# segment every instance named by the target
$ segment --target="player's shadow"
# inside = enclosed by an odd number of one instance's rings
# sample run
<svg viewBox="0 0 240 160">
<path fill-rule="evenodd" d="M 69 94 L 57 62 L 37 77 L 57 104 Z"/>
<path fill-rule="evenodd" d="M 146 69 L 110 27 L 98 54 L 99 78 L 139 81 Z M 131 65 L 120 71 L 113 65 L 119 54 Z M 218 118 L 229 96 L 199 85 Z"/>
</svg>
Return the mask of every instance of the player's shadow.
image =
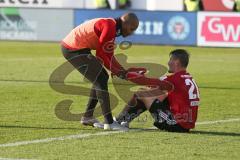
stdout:
<svg viewBox="0 0 240 160">
<path fill-rule="evenodd" d="M 217 136 L 226 136 L 239 137 L 240 135 L 240 133 L 228 132 L 223 132 L 209 131 L 200 131 L 194 130 L 189 132 L 191 133 L 189 134 L 197 134 L 202 135 Z"/>
<path fill-rule="evenodd" d="M 23 126 L 17 125 L 19 126 L 9 125 L 3 125 L 5 126 L 0 126 L 0 128 L 10 128 L 25 129 L 34 129 L 41 130 L 39 129 L 44 130 L 93 130 L 93 127 L 89 126 L 89 127 L 80 128 L 79 126 L 79 128 L 69 127 L 63 127 L 65 128 L 61 127 L 52 127 L 36 126 Z"/>
<path fill-rule="evenodd" d="M 180 133 L 181 134 L 188 134 L 201 135 L 216 136 L 224 136 L 239 137 L 240 135 L 240 133 L 228 132 L 224 132 L 208 131 L 201 131 L 193 130 L 188 133 Z M 172 133 L 177 133 L 179 134 L 179 132 L 169 132 L 160 130 L 156 128 L 131 128 L 132 131 L 136 131 L 139 132 L 137 131 L 150 132 L 157 132 Z"/>
</svg>

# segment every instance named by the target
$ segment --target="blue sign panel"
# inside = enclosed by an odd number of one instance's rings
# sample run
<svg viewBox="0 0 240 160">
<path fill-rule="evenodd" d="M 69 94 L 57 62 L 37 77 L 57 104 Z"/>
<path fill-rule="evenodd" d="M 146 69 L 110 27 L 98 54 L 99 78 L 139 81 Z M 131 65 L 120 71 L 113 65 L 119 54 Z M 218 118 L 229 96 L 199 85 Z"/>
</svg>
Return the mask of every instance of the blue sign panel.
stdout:
<svg viewBox="0 0 240 160">
<path fill-rule="evenodd" d="M 125 40 L 130 41 L 134 43 L 145 44 L 153 44 L 176 45 L 196 45 L 197 27 L 197 13 L 181 12 L 157 11 L 133 11 L 138 17 L 140 21 L 138 29 L 135 31 L 134 35 L 130 36 L 126 38 L 117 38 L 117 42 Z M 75 10 L 75 14 L 74 18 L 75 26 L 76 26 L 89 19 L 103 17 L 112 17 L 114 18 L 120 16 L 126 12 L 122 11 L 102 10 Z"/>
</svg>

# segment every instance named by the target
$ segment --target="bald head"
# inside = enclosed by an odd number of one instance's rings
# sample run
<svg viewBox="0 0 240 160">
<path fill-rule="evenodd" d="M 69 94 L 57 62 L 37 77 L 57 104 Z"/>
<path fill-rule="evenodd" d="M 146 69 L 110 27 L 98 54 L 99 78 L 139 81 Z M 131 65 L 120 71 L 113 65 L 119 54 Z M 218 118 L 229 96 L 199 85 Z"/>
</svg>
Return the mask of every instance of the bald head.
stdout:
<svg viewBox="0 0 240 160">
<path fill-rule="evenodd" d="M 139 23 L 138 16 L 137 18 L 136 14 L 132 13 L 127 13 L 125 14 L 120 17 L 122 22 L 122 33 L 123 37 L 124 37 L 131 35 L 138 27 Z"/>
<path fill-rule="evenodd" d="M 131 24 L 136 26 L 137 29 L 138 25 L 139 21 L 137 16 L 135 15 L 137 14 L 131 13 L 127 13 L 121 16 L 121 18 L 122 22 Z"/>
</svg>

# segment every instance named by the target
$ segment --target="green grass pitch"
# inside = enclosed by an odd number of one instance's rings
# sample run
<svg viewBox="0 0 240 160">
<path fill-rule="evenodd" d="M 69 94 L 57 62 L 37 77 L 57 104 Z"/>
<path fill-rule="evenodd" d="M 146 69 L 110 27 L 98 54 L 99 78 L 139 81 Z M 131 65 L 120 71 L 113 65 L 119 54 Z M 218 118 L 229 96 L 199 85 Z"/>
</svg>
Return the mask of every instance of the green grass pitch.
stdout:
<svg viewBox="0 0 240 160">
<path fill-rule="evenodd" d="M 103 131 L 89 127 L 84 127 L 80 123 L 75 121 L 71 122 L 58 119 L 54 112 L 55 105 L 60 101 L 64 99 L 71 99 L 74 101 L 70 109 L 72 113 L 79 113 L 83 111 L 88 98 L 84 96 L 68 95 L 59 93 L 51 89 L 48 82 L 51 74 L 58 66 L 66 61 L 61 54 L 60 46 L 56 43 L 11 42 L 0 41 L 0 159 L 8 158 L 13 159 L 25 159 L 52 160 L 56 159 L 69 160 L 89 159 L 112 160 L 122 159 L 126 160 L 153 159 L 171 159 L 175 160 L 179 159 L 186 160 L 201 159 L 218 160 L 237 160 L 240 156 L 240 55 L 240 49 L 228 48 L 212 48 L 165 46 L 144 46 L 134 45 L 123 53 L 128 56 L 128 63 L 160 63 L 166 66 L 168 59 L 168 54 L 172 49 L 179 48 L 187 49 L 191 54 L 189 69 L 200 87 L 201 103 L 199 110 L 198 122 L 205 122 L 221 120 L 231 120 L 212 124 L 200 124 L 189 134 L 169 133 L 151 129 L 152 125 L 152 119 L 147 112 L 133 122 L 131 128 L 138 128 L 143 130 L 133 130 L 126 133 L 121 133 L 102 135 L 98 134 Z M 78 86 L 91 86 L 85 82 L 77 71 L 73 71 L 66 80 L 70 84 Z M 23 141 L 31 142 L 44 139 L 48 140 L 45 142 L 27 143 L 24 145 L 6 146 L 2 145 L 11 143 L 16 144 Z M 56 140 L 49 140 L 49 138 L 63 137 L 71 135 L 79 135 L 79 138 Z M 119 104 L 113 111 L 114 116 L 118 113 L 124 105 L 123 101 L 119 98 Z M 110 78 L 109 83 L 109 92 L 117 96 Z M 124 51 L 117 49 L 116 53 Z M 88 135 L 84 139 L 81 135 Z"/>
</svg>

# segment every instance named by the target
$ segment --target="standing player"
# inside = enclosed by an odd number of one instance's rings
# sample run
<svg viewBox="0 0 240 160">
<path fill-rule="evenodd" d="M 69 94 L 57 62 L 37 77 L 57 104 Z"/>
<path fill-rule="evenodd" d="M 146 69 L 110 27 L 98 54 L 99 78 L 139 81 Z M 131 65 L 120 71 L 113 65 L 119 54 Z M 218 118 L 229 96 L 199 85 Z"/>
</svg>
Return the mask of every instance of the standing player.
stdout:
<svg viewBox="0 0 240 160">
<path fill-rule="evenodd" d="M 94 123 L 98 123 L 98 120 L 93 117 L 93 113 L 97 103 L 100 102 L 103 116 L 104 115 L 105 120 L 104 125 L 104 129 L 117 130 L 126 130 L 126 128 L 120 125 L 113 120 L 112 114 L 110 108 L 110 102 L 108 90 L 108 84 L 107 84 L 109 76 L 107 72 L 103 67 L 103 65 L 115 75 L 123 79 L 126 79 L 126 75 L 128 71 L 123 68 L 114 57 L 114 45 L 115 37 L 122 35 L 124 38 L 130 35 L 138 28 L 139 22 L 137 16 L 133 13 L 127 13 L 116 19 L 110 18 L 98 18 L 90 20 L 78 26 L 69 33 L 62 41 L 62 51 L 65 58 L 82 74 L 93 84 L 90 94 L 90 98 L 87 105 L 86 111 L 84 115 L 81 120 L 81 123 L 85 125 L 93 125 Z M 91 54 L 91 50 L 96 50 L 96 57 Z"/>
<path fill-rule="evenodd" d="M 189 55 L 186 51 L 181 49 L 177 49 L 170 53 L 170 59 L 168 63 L 169 69 L 169 73 L 173 73 L 171 75 L 160 78 L 173 84 L 174 88 L 173 90 L 164 95 L 158 96 L 150 96 L 152 97 L 143 96 L 145 91 L 141 92 L 137 92 L 132 98 L 123 110 L 116 119 L 120 124 L 127 126 L 134 118 L 138 116 L 146 110 L 148 110 L 153 116 L 155 120 L 154 125 L 158 128 L 162 130 L 166 130 L 172 132 L 187 132 L 191 129 L 195 127 L 195 121 L 196 123 L 199 101 L 199 93 L 198 88 L 194 80 L 190 74 L 186 70 L 188 65 L 189 59 Z"/>
</svg>

